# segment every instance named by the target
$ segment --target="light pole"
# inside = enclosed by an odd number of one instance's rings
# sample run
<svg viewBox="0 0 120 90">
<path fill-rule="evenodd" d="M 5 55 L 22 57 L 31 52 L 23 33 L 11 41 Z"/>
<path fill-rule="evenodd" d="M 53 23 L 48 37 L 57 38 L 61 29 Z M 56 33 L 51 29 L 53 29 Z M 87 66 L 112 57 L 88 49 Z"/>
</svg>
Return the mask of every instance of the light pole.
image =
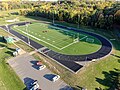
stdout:
<svg viewBox="0 0 120 90">
<path fill-rule="evenodd" d="M 28 33 L 28 24 L 26 22 L 25 26 L 26 24 L 26 29 L 28 41 L 29 46 L 30 45 L 30 41 Z"/>
<path fill-rule="evenodd" d="M 85 60 L 85 68 L 86 66 L 86 65 L 88 57 L 86 55 Z"/>
<path fill-rule="evenodd" d="M 53 25 L 54 23 L 54 10 L 53 12 Z"/>
<path fill-rule="evenodd" d="M 6 17 L 4 17 L 5 19 L 6 25 L 5 25 L 8 32 L 9 32 L 9 28 L 6 20 Z"/>
<path fill-rule="evenodd" d="M 78 13 L 78 27 L 79 29 L 79 24 L 80 16 Z"/>
</svg>

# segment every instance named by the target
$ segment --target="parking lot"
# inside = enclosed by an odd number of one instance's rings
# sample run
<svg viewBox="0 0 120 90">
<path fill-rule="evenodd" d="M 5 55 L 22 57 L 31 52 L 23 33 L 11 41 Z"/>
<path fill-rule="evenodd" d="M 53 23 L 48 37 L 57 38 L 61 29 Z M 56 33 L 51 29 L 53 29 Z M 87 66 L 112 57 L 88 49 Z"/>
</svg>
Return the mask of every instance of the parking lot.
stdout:
<svg viewBox="0 0 120 90">
<path fill-rule="evenodd" d="M 45 69 L 40 71 L 40 69 L 39 71 L 36 65 L 35 66 L 36 60 L 33 58 L 35 57 L 33 57 L 26 53 L 26 54 L 21 55 L 16 57 L 9 60 L 8 61 L 8 62 L 10 65 L 14 70 L 26 86 L 29 82 L 30 82 L 34 80 L 38 80 L 38 83 L 40 87 L 40 89 L 45 90 L 72 90 L 66 83 L 59 79 L 58 81 L 54 82 L 51 81 L 51 78 L 53 74 L 49 69 L 45 68 Z"/>
</svg>

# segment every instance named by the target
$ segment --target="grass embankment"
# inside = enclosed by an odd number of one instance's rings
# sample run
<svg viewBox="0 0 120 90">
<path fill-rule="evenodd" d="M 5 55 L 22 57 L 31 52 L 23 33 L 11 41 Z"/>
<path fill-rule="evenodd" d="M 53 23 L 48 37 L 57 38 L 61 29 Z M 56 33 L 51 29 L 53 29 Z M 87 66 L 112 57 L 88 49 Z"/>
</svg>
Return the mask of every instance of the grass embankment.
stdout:
<svg viewBox="0 0 120 90">
<path fill-rule="evenodd" d="M 6 48 L 0 49 L 0 90 L 20 90 L 25 88 L 24 84 L 22 82 L 15 73 L 11 67 L 7 64 L 7 60 L 11 58 L 12 56 L 12 52 L 14 52 L 16 47 L 17 46 L 15 46 L 12 44 L 7 44 L 3 42 L 2 38 L 0 38 L 0 46 L 1 48 L 4 47 Z M 0 30 L 0 35 L 4 35 L 2 36 L 6 35 L 5 36 L 9 35 L 9 34 L 5 32 L 1 29 Z"/>
</svg>

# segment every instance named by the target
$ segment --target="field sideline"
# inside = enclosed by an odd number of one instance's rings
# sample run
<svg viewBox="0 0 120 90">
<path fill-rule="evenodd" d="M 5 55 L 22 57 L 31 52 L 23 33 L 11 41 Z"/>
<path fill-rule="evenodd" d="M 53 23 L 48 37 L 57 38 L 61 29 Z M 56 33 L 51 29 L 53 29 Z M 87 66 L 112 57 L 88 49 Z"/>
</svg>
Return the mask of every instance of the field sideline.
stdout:
<svg viewBox="0 0 120 90">
<path fill-rule="evenodd" d="M 39 43 L 57 52 L 65 54 L 74 55 L 85 54 L 89 54 L 95 52 L 100 49 L 101 45 L 101 42 L 96 38 L 89 35 L 84 35 L 86 34 L 76 32 L 74 31 L 70 31 L 66 29 L 56 27 L 48 24 L 38 23 L 33 23 L 35 24 L 31 24 L 22 26 L 14 26 L 13 29 L 20 33 L 25 35 Z M 94 43 L 92 43 L 86 42 L 86 38 L 90 38 L 94 39 Z M 79 42 L 73 41 L 78 38 L 79 38 Z M 84 50 L 88 47 L 90 47 L 89 50 Z"/>
</svg>

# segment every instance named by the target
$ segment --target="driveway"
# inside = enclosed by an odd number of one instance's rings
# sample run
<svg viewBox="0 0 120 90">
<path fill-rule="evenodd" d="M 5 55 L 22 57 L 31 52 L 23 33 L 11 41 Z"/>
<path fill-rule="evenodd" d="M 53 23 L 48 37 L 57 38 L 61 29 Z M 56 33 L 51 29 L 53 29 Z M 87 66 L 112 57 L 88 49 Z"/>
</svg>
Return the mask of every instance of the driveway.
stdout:
<svg viewBox="0 0 120 90">
<path fill-rule="evenodd" d="M 9 64 L 14 70 L 26 86 L 28 82 L 34 80 L 38 80 L 38 83 L 40 87 L 40 89 L 45 90 L 72 90 L 66 83 L 61 80 L 55 81 L 57 82 L 53 82 L 50 80 L 50 76 L 53 74 L 49 69 L 45 68 L 45 69 L 40 71 L 40 70 L 37 69 L 36 64 L 35 66 L 36 61 L 33 56 L 30 56 L 30 55 L 26 53 L 26 54 L 21 55 L 16 57 L 9 60 L 8 61 Z"/>
</svg>

